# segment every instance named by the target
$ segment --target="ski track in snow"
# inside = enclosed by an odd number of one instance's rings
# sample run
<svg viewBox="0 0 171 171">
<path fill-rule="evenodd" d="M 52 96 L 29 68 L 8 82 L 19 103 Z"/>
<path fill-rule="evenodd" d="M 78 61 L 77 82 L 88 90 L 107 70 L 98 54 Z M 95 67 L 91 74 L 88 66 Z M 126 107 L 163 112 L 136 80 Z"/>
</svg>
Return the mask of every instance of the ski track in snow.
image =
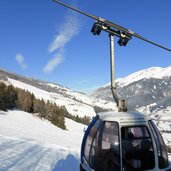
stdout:
<svg viewBox="0 0 171 171">
<path fill-rule="evenodd" d="M 0 155 L 0 166 L 1 170 L 31 170 L 51 170 L 53 162 L 51 161 L 49 163 L 49 159 L 52 160 L 53 157 L 57 162 L 59 155 L 58 157 L 57 152 L 47 148 L 44 148 L 36 144 L 32 144 L 25 141 L 13 140 L 8 139 L 3 137 L 1 137 L 1 141 L 0 148 L 1 148 Z"/>
<path fill-rule="evenodd" d="M 56 127 L 47 121 L 38 118 L 28 113 L 19 111 L 12 111 L 4 112 L 0 111 L 0 121 L 1 125 L 0 132 L 0 171 L 68 171 L 75 171 L 79 170 L 79 157 L 81 142 L 83 134 L 83 129 L 85 125 L 80 124 L 66 118 L 66 125 L 68 130 L 62 130 Z"/>
<path fill-rule="evenodd" d="M 12 171 L 51 171 L 49 170 L 57 171 L 57 168 L 61 167 L 67 167 L 62 165 L 66 164 L 65 163 L 68 155 L 69 156 L 71 156 L 77 165 L 74 166 L 70 169 L 73 171 L 78 167 L 79 159 L 74 156 L 75 155 L 69 154 L 67 155 L 67 151 L 57 150 L 59 149 L 48 148 L 41 146 L 37 144 L 30 143 L 26 141 L 18 140 L 11 139 L 0 136 L 0 170 L 3 171 L 7 171 L 5 170 Z M 62 163 L 60 162 L 63 161 Z"/>
</svg>

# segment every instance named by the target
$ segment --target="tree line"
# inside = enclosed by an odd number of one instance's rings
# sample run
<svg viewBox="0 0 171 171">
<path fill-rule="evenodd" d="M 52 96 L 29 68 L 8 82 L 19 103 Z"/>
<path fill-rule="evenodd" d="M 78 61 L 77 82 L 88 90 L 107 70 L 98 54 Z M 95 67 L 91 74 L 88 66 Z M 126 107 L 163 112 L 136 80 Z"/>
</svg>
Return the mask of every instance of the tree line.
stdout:
<svg viewBox="0 0 171 171">
<path fill-rule="evenodd" d="M 68 112 L 65 107 L 60 107 L 55 104 L 57 103 L 52 103 L 49 101 L 46 102 L 42 99 L 37 99 L 34 95 L 34 94 L 22 89 L 17 88 L 11 85 L 7 86 L 6 84 L 2 83 L 0 83 L 0 110 L 4 110 L 5 111 L 9 109 L 13 109 L 15 108 L 26 112 L 33 113 L 37 113 L 40 118 L 43 118 L 48 120 L 53 124 L 63 129 L 66 129 L 65 122 L 65 117 L 75 120 L 77 122 L 79 122 L 85 124 L 89 124 L 90 122 L 90 118 L 85 116 L 85 117 L 82 118 L 78 116 L 74 116 L 68 113 Z"/>
</svg>

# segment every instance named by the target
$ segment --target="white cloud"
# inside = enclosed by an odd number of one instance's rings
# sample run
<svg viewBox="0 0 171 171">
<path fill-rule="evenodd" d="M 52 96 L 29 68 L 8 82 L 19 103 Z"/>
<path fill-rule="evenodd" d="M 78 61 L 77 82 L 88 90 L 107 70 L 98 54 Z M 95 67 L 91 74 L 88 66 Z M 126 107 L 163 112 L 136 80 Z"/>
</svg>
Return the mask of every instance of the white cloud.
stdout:
<svg viewBox="0 0 171 171">
<path fill-rule="evenodd" d="M 66 18 L 65 22 L 61 25 L 57 35 L 55 36 L 53 41 L 50 45 L 48 51 L 51 53 L 61 48 L 64 48 L 69 41 L 75 36 L 78 34 L 80 27 L 79 21 L 75 14 L 71 13 L 66 17 Z"/>
<path fill-rule="evenodd" d="M 65 47 L 70 40 L 75 36 L 78 34 L 80 28 L 80 24 L 76 15 L 71 12 L 70 12 L 68 16 L 66 18 L 64 22 L 59 28 L 58 33 L 54 38 L 54 39 L 50 45 L 47 52 L 52 53 L 56 52 L 56 54 L 54 58 L 49 60 L 43 69 L 44 73 L 48 74 L 49 73 L 53 71 L 58 65 L 64 61 L 63 52 L 64 49 L 65 51 Z"/>
<path fill-rule="evenodd" d="M 26 62 L 25 64 L 25 60 L 22 54 L 17 54 L 15 60 L 16 58 L 16 60 L 21 67 L 21 68 L 26 69 L 27 67 Z"/>
<path fill-rule="evenodd" d="M 62 52 L 59 53 L 54 56 L 56 57 L 54 57 L 50 60 L 48 62 L 43 69 L 44 73 L 48 74 L 49 73 L 53 71 L 59 64 L 63 62 L 64 59 L 63 54 Z"/>
</svg>

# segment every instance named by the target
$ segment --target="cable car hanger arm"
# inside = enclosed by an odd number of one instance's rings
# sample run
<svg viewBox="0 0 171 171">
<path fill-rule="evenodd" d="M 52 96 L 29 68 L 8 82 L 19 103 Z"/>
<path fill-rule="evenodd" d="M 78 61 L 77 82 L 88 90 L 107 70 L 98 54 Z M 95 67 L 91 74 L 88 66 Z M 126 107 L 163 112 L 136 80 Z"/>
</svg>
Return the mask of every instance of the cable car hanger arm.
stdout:
<svg viewBox="0 0 171 171">
<path fill-rule="evenodd" d="M 94 23 L 97 23 L 102 26 L 101 27 L 105 26 L 106 28 L 110 28 L 109 30 L 107 29 L 106 30 L 102 28 L 101 29 L 110 33 L 111 34 L 110 30 L 111 31 L 112 29 L 115 33 L 116 32 L 120 34 L 113 34 L 116 35 L 118 37 L 122 37 L 122 35 L 127 36 L 128 34 L 130 38 L 133 36 L 144 41 L 161 48 L 163 49 L 171 52 L 171 49 L 169 48 L 167 48 L 161 45 L 151 41 L 145 38 L 131 30 L 128 29 L 114 23 L 100 17 L 84 12 L 73 7 L 65 4 L 63 2 L 56 0 L 52 0 L 55 2 L 61 5 L 73 10 L 86 16 L 95 20 L 96 22 Z"/>
</svg>

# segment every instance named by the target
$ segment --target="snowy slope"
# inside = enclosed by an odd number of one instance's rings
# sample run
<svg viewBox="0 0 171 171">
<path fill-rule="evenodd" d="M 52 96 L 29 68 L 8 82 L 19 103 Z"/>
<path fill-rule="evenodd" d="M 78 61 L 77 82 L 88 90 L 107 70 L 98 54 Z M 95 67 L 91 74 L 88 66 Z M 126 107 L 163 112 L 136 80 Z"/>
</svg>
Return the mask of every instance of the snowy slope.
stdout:
<svg viewBox="0 0 171 171">
<path fill-rule="evenodd" d="M 9 83 L 10 83 L 14 86 L 19 88 L 24 89 L 34 94 L 36 98 L 43 99 L 46 101 L 48 100 L 53 103 L 55 103 L 60 106 L 65 106 L 68 112 L 71 114 L 81 116 L 79 117 L 89 116 L 91 117 L 96 115 L 95 111 L 94 110 L 94 106 L 98 106 L 105 109 L 114 109 L 114 103 L 105 101 L 105 100 L 93 98 L 91 98 L 84 94 L 72 91 L 68 89 L 63 89 L 61 90 L 63 91 L 65 90 L 65 96 L 61 93 L 50 92 L 40 89 L 36 87 L 11 78 L 7 78 Z M 53 84 L 49 84 L 47 85 L 57 88 L 59 92 L 60 90 L 60 86 Z"/>
<path fill-rule="evenodd" d="M 55 102 L 57 105 L 62 106 L 66 106 L 68 112 L 74 115 L 78 114 L 78 115 L 83 117 L 85 115 L 92 117 L 91 116 L 95 115 L 94 109 L 91 106 L 87 105 L 81 104 L 78 102 L 68 98 L 64 97 L 63 96 L 63 95 L 51 92 L 48 92 L 46 91 L 33 86 L 14 79 L 8 78 L 8 81 L 14 86 L 19 88 L 24 89 L 34 94 L 36 98 L 43 99 L 46 101 L 48 100 L 53 103 Z"/>
<path fill-rule="evenodd" d="M 82 138 L 84 133 L 83 130 L 85 126 L 81 124 L 75 122 L 69 119 L 66 119 L 67 132 L 56 127 L 47 121 L 36 117 L 31 114 L 25 112 L 19 111 L 10 111 L 6 112 L 0 111 L 0 121 L 1 125 L 0 134 L 0 171 L 63 171 L 79 171 L 79 156 Z M 171 155 L 170 158 L 171 161 Z"/>
<path fill-rule="evenodd" d="M 21 171 L 51 171 L 49 170 L 60 171 L 67 170 L 68 167 L 72 171 L 77 171 L 79 162 L 79 156 L 82 138 L 84 133 L 83 130 L 85 126 L 81 124 L 75 122 L 69 119 L 65 119 L 66 121 L 67 131 L 62 130 L 56 127 L 49 122 L 36 117 L 31 114 L 25 112 L 19 111 L 12 111 L 6 112 L 0 111 L 0 121 L 1 125 L 0 134 L 0 170 Z"/>
<path fill-rule="evenodd" d="M 3 82 L 8 85 L 12 85 L 19 88 L 24 89 L 34 94 L 36 98 L 43 99 L 46 101 L 48 100 L 52 102 L 52 103 L 56 103 L 59 106 L 65 106 L 68 112 L 73 115 L 77 115 L 81 117 L 88 116 L 92 117 L 96 115 L 94 108 L 95 107 L 102 110 L 111 110 L 115 108 L 115 106 L 113 102 L 109 102 L 104 100 L 91 97 L 89 97 L 85 94 L 79 92 L 73 91 L 68 88 L 55 84 L 39 80 L 29 78 L 25 77 L 12 73 L 10 73 L 6 71 L 0 70 L 0 82 Z"/>
</svg>

